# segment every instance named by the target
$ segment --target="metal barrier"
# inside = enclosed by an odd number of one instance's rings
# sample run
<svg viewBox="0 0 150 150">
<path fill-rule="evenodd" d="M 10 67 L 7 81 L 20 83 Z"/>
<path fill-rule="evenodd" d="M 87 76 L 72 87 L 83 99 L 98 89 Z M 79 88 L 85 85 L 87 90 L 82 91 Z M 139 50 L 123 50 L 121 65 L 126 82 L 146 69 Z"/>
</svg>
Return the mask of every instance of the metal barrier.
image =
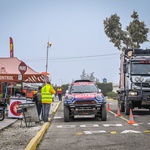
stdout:
<svg viewBox="0 0 150 150">
<path fill-rule="evenodd" d="M 23 118 L 21 120 L 21 127 L 22 125 L 22 121 L 24 121 L 26 125 L 26 127 L 29 126 L 31 126 L 32 122 L 37 123 L 35 122 L 39 122 L 39 119 L 35 103 L 22 103 L 18 105 L 18 107 L 17 112 L 20 113 L 22 112 Z"/>
</svg>

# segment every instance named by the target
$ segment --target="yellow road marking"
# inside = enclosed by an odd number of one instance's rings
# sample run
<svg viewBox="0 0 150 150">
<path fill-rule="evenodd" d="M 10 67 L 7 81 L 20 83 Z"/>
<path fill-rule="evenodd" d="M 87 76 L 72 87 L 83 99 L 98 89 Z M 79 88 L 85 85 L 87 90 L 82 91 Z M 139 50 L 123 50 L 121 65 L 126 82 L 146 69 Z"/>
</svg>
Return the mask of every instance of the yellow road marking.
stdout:
<svg viewBox="0 0 150 150">
<path fill-rule="evenodd" d="M 150 133 L 150 130 L 144 130 L 144 133 Z"/>
<path fill-rule="evenodd" d="M 84 133 L 80 132 L 77 132 L 76 135 L 82 135 Z"/>
<path fill-rule="evenodd" d="M 128 122 L 129 120 L 121 116 L 118 117 Z M 117 114 L 111 111 L 107 111 L 114 115 L 115 115 Z"/>
<path fill-rule="evenodd" d="M 117 134 L 117 132 L 115 131 L 111 131 L 110 134 Z"/>
</svg>

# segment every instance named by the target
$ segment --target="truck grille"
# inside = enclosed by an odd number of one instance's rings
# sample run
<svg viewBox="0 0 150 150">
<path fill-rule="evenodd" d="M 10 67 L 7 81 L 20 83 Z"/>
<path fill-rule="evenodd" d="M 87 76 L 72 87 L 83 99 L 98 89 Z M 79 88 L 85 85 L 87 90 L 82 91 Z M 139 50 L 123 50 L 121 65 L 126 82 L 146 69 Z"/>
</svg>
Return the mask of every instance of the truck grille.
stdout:
<svg viewBox="0 0 150 150">
<path fill-rule="evenodd" d="M 142 87 L 150 87 L 150 83 L 142 83 Z M 134 83 L 135 85 L 141 87 L 141 83 Z"/>
</svg>

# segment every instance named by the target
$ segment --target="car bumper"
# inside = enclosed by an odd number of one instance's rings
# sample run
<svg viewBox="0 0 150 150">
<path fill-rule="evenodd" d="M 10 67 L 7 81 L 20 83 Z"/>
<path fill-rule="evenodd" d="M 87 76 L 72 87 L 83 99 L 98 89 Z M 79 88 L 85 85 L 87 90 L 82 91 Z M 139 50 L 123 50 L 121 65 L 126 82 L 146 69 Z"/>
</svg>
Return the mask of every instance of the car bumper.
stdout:
<svg viewBox="0 0 150 150">
<path fill-rule="evenodd" d="M 68 104 L 68 106 L 70 109 L 72 115 L 93 115 L 91 114 L 95 115 L 99 113 L 101 109 L 101 106 L 105 104 L 105 102 L 101 103 L 93 104 L 88 105 L 90 104 L 84 104 L 80 105 L 76 104 Z"/>
</svg>

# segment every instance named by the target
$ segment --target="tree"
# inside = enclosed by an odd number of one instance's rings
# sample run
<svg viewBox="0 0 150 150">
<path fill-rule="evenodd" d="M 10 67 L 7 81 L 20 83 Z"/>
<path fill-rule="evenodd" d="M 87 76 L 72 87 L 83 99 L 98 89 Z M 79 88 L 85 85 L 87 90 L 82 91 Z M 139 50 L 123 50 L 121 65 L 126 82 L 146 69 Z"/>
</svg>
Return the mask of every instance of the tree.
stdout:
<svg viewBox="0 0 150 150">
<path fill-rule="evenodd" d="M 146 26 L 144 22 L 142 20 L 140 23 L 139 18 L 139 17 L 137 12 L 133 11 L 133 15 L 132 13 L 131 18 L 133 18 L 133 20 L 134 21 L 130 22 L 129 26 L 126 27 L 126 30 L 122 30 L 122 24 L 120 22 L 120 17 L 116 14 L 110 16 L 110 18 L 106 18 L 103 23 L 104 23 L 104 30 L 106 35 L 110 38 L 110 42 L 114 43 L 114 46 L 118 48 L 118 49 L 123 51 L 128 48 L 140 48 L 140 44 L 144 43 L 144 42 L 148 41 L 148 37 L 147 35 L 149 31 L 149 28 L 146 28 Z"/>
<path fill-rule="evenodd" d="M 101 89 L 101 90 L 104 95 L 105 97 L 106 95 L 107 94 L 105 93 L 112 92 L 112 88 L 113 89 L 112 83 L 97 83 L 98 88 Z"/>
</svg>

